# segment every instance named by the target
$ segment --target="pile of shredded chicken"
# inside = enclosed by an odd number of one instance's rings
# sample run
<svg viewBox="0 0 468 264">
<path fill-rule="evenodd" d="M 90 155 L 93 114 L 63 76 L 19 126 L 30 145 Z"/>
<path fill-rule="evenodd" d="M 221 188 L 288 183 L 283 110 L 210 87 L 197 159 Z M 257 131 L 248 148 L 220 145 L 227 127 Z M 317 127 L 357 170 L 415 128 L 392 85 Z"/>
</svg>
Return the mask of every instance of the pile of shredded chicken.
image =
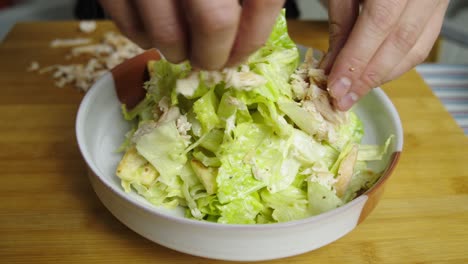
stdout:
<svg viewBox="0 0 468 264">
<path fill-rule="evenodd" d="M 336 139 L 336 129 L 341 125 L 347 122 L 348 117 L 348 113 L 336 110 L 331 103 L 330 94 L 326 88 L 327 84 L 327 77 L 322 69 L 318 69 L 319 62 L 314 58 L 312 49 L 308 49 L 305 60 L 291 77 L 291 83 L 295 101 L 304 109 L 315 116 L 317 120 L 321 121 L 322 127 L 315 136 L 319 140 L 326 140 L 333 143 Z"/>
<path fill-rule="evenodd" d="M 327 77 L 322 69 L 318 69 L 319 60 L 314 59 L 312 49 L 308 49 L 304 63 L 295 71 L 291 78 L 291 83 L 295 101 L 306 111 L 314 115 L 315 119 L 319 120 L 320 128 L 314 136 L 319 141 L 325 140 L 331 143 L 337 142 L 337 131 L 341 125 L 346 123 L 349 117 L 349 113 L 336 110 L 331 103 L 331 98 L 327 88 Z M 343 196 L 352 177 L 357 156 L 357 145 L 355 145 L 349 153 L 345 156 L 340 165 L 338 171 L 338 175 L 335 179 L 333 175 L 319 167 L 313 167 L 311 170 L 315 176 L 310 180 L 315 181 L 320 183 L 325 182 L 325 186 L 333 186 L 335 191 L 339 197 Z"/>
<path fill-rule="evenodd" d="M 57 64 L 43 67 L 36 61 L 32 61 L 27 71 L 35 71 L 41 74 L 50 73 L 54 79 L 56 87 L 63 87 L 66 85 L 71 85 L 82 91 L 86 92 L 97 79 L 114 67 L 127 59 L 131 58 L 143 52 L 138 46 L 120 34 L 115 32 L 107 32 L 99 43 L 93 43 L 93 39 L 89 38 L 56 39 L 51 41 L 50 48 L 57 48 L 70 47 L 70 53 L 64 58 L 68 60 L 77 59 L 83 60 L 84 57 L 87 61 L 83 63 Z M 96 30 L 96 23 L 93 21 L 82 21 L 79 25 L 79 29 L 85 33 L 90 33 Z"/>
</svg>

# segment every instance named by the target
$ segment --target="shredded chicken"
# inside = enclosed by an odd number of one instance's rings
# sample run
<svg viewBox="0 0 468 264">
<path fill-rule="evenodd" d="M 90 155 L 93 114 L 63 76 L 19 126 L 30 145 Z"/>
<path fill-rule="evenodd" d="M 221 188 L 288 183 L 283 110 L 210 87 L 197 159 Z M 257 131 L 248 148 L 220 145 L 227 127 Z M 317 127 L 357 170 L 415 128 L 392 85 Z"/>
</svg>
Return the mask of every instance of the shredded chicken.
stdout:
<svg viewBox="0 0 468 264">
<path fill-rule="evenodd" d="M 327 91 L 320 88 L 316 85 L 312 84 L 309 88 L 307 93 L 306 98 L 313 102 L 315 108 L 323 117 L 327 121 L 336 126 L 343 124 L 347 119 L 347 113 L 335 110 L 330 101 L 330 96 Z"/>
<path fill-rule="evenodd" d="M 95 21 L 81 21 L 79 24 L 79 28 L 81 32 L 88 33 L 94 32 L 96 30 L 97 26 Z"/>
<path fill-rule="evenodd" d="M 316 182 L 324 186 L 332 189 L 331 190 L 335 192 L 335 188 L 331 188 L 331 187 L 335 185 L 337 181 L 337 179 L 335 178 L 333 173 L 329 172 L 329 170 L 325 167 L 324 167 L 317 164 L 312 167 L 306 169 L 301 173 L 305 175 L 310 175 L 308 178 L 309 181 Z"/>
<path fill-rule="evenodd" d="M 226 87 L 241 90 L 239 89 L 249 91 L 253 89 L 266 83 L 267 82 L 265 78 L 251 71 L 247 65 L 242 65 L 240 71 L 234 68 L 226 68 L 220 72 L 221 71 L 210 71 L 204 72 L 203 77 L 202 77 L 207 86 L 210 87 L 222 81 L 226 82 Z M 199 71 L 193 71 L 190 75 L 182 79 L 178 79 L 176 83 L 176 92 L 185 96 L 192 96 L 198 87 L 200 82 L 199 75 Z"/>
<path fill-rule="evenodd" d="M 293 99 L 300 101 L 304 99 L 307 90 L 309 86 L 309 82 L 306 82 L 307 76 L 307 69 L 304 67 L 299 67 L 291 76 L 291 84 L 294 97 Z"/>
<path fill-rule="evenodd" d="M 265 78 L 261 76 L 250 71 L 242 71 L 238 72 L 236 69 L 228 68 L 223 70 L 225 77 L 226 87 L 231 87 L 235 89 L 240 89 L 244 90 L 249 91 L 256 87 L 263 85 L 267 82 Z"/>
<path fill-rule="evenodd" d="M 308 65 L 309 68 L 317 68 L 318 66 L 318 61 L 314 58 L 313 54 L 314 50 L 312 48 L 308 48 L 310 49 L 307 49 L 305 56 L 304 64 Z"/>
<path fill-rule="evenodd" d="M 335 142 L 337 137 L 337 130 L 341 125 L 347 121 L 348 113 L 335 110 L 332 104 L 330 95 L 326 89 L 327 83 L 327 77 L 323 70 L 315 68 L 320 64 L 312 55 L 313 53 L 311 49 L 309 49 L 306 54 L 304 63 L 300 65 L 293 75 L 291 77 L 291 82 L 294 99 L 299 102 L 299 103 L 303 109 L 312 114 L 319 124 L 319 128 L 316 135 L 313 136 L 318 140 L 326 140 L 330 142 Z"/>
<path fill-rule="evenodd" d="M 158 123 L 170 122 L 171 121 L 177 120 L 180 116 L 181 115 L 180 112 L 179 108 L 175 106 L 171 106 L 167 111 L 162 114 L 158 121 Z"/>
<path fill-rule="evenodd" d="M 176 126 L 179 133 L 185 140 L 190 140 L 191 136 L 186 132 L 190 131 L 191 127 L 192 126 L 190 122 L 188 122 L 186 115 L 181 115 L 176 121 Z"/>
<path fill-rule="evenodd" d="M 324 90 L 326 90 L 327 86 L 327 77 L 322 69 L 320 69 L 310 68 L 308 72 L 308 76 L 310 80 L 310 83 L 314 83 L 316 85 L 320 88 Z"/>
<path fill-rule="evenodd" d="M 302 105 L 303 106 L 301 107 L 314 116 L 314 120 L 318 121 L 319 126 L 316 132 L 317 132 L 314 136 L 317 140 L 322 141 L 327 140 L 325 141 L 334 142 L 336 139 L 337 133 L 336 133 L 334 125 L 328 122 L 327 121 L 323 116 L 317 109 L 315 105 L 314 101 L 310 100 L 307 101 L 303 101 Z"/>
<path fill-rule="evenodd" d="M 53 40 L 50 44 L 50 47 L 55 48 L 64 47 L 68 47 L 82 45 L 90 44 L 92 41 L 92 39 L 88 38 L 72 38 L 70 39 L 57 39 Z"/>
<path fill-rule="evenodd" d="M 159 108 L 157 116 L 156 121 L 150 121 L 146 122 L 139 126 L 135 132 L 132 137 L 132 142 L 136 143 L 142 136 L 149 133 L 161 124 L 163 123 L 175 121 L 176 126 L 179 133 L 182 137 L 188 141 L 192 137 L 187 133 L 191 128 L 191 123 L 188 122 L 186 115 L 181 115 L 180 110 L 177 106 L 169 106 L 169 101 L 167 97 L 163 97 L 158 104 L 158 108 Z"/>
<path fill-rule="evenodd" d="M 223 75 L 218 71 L 208 71 L 205 76 L 206 80 L 206 84 L 209 86 L 212 86 L 222 81 L 223 79 Z"/>
<path fill-rule="evenodd" d="M 36 61 L 32 61 L 30 65 L 27 69 L 28 72 L 31 72 L 36 71 L 40 69 L 40 66 L 38 62 Z"/>
<path fill-rule="evenodd" d="M 83 58 L 88 58 L 87 62 L 83 63 L 72 63 L 65 65 L 53 65 L 40 68 L 38 62 L 32 62 L 27 71 L 38 71 L 38 74 L 51 73 L 57 87 L 63 87 L 67 85 L 72 85 L 78 89 L 86 92 L 95 81 L 111 69 L 122 62 L 143 52 L 143 50 L 126 38 L 119 34 L 114 32 L 107 32 L 100 43 L 89 44 L 93 41 L 89 38 L 58 39 L 54 40 L 50 43 L 50 47 L 71 47 L 70 52 L 64 58 L 68 60 L 79 58 L 81 62 Z M 82 21 L 79 29 L 91 32 L 95 29 L 94 21 Z"/>
<path fill-rule="evenodd" d="M 341 162 L 338 170 L 337 177 L 337 181 L 334 185 L 338 197 L 342 197 L 344 194 L 348 186 L 353 175 L 353 174 L 358 152 L 358 146 L 354 145 L 348 154 Z"/>
<path fill-rule="evenodd" d="M 193 96 L 194 93 L 198 87 L 200 82 L 199 79 L 199 72 L 197 71 L 192 71 L 189 76 L 183 79 L 178 79 L 176 82 L 176 92 L 183 95 L 187 97 Z"/>
<path fill-rule="evenodd" d="M 100 57 L 98 56 L 103 56 L 111 54 L 114 50 L 114 49 L 111 45 L 107 44 L 91 44 L 93 45 L 88 45 L 84 46 L 76 47 L 71 50 L 71 53 L 74 57 L 82 55 L 90 55 Z"/>
<path fill-rule="evenodd" d="M 139 141 L 139 140 L 142 136 L 147 134 L 154 130 L 158 125 L 158 123 L 153 121 L 149 121 L 139 125 L 138 129 L 136 130 L 131 139 L 132 142 L 135 143 Z"/>
</svg>

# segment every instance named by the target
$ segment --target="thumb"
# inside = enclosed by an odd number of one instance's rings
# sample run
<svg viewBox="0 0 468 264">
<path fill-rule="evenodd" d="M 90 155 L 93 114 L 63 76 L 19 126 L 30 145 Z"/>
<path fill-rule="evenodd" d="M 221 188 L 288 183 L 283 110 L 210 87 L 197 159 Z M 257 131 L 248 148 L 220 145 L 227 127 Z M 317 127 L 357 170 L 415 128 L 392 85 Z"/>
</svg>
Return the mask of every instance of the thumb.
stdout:
<svg viewBox="0 0 468 264">
<path fill-rule="evenodd" d="M 345 43 L 354 25 L 359 13 L 359 0 L 329 0 L 328 3 L 329 27 L 329 48 L 319 67 L 324 70 L 326 74 L 328 74 L 333 65 L 335 59 Z"/>
</svg>

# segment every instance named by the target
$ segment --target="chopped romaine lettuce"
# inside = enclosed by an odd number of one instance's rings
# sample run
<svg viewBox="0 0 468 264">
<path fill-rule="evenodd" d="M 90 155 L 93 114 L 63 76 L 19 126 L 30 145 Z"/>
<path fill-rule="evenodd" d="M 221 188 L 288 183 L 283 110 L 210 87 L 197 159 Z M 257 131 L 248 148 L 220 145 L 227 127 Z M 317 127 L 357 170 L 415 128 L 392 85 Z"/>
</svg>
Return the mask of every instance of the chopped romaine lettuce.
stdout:
<svg viewBox="0 0 468 264">
<path fill-rule="evenodd" d="M 161 124 L 145 135 L 142 135 L 136 143 L 136 148 L 141 155 L 153 165 L 160 174 L 159 181 L 173 188 L 180 188 L 180 182 L 178 179 L 187 160 L 187 158 L 184 152 L 186 145 L 186 141 L 179 134 L 174 121 Z"/>
<path fill-rule="evenodd" d="M 258 193 L 252 193 L 252 194 L 241 197 L 234 200 L 229 203 L 219 206 L 221 216 L 218 220 L 219 223 L 234 224 L 255 224 L 258 213 L 262 210 L 264 206 L 260 200 Z"/>
<path fill-rule="evenodd" d="M 365 161 L 381 159 L 386 152 L 390 141 L 383 146 L 359 145 L 365 131 L 359 118 L 353 112 L 339 113 L 331 107 L 328 93 L 317 88 L 319 84 L 316 78 L 325 78 L 310 57 L 298 68 L 299 52 L 287 33 L 284 10 L 277 20 L 272 33 L 265 45 L 249 57 L 246 63 L 234 68 L 229 68 L 218 71 L 193 71 L 188 62 L 175 65 L 163 59 L 148 64 L 151 80 L 144 85 L 147 90 L 146 98 L 131 110 L 122 107 L 124 118 L 136 124 L 128 134 L 121 150 L 126 151 L 117 169 L 117 174 L 125 191 L 134 190 L 154 205 L 170 207 L 182 206 L 186 208 L 186 216 L 193 219 L 230 224 L 262 224 L 291 221 L 319 214 L 341 206 L 372 186 L 378 180 L 379 174 L 368 171 Z"/>
<path fill-rule="evenodd" d="M 308 184 L 308 198 L 309 204 L 308 204 L 311 215 L 316 215 L 336 208 L 342 205 L 343 201 L 330 189 L 324 186 L 317 182 L 309 181 Z"/>
<path fill-rule="evenodd" d="M 136 117 L 140 117 L 140 121 L 152 120 L 153 116 L 152 110 L 155 104 L 153 99 L 151 95 L 147 95 L 139 104 L 132 109 L 133 110 L 128 111 L 126 105 L 124 104 L 121 106 L 124 119 L 127 120 L 132 120 L 136 118 Z"/>
<path fill-rule="evenodd" d="M 265 205 L 273 209 L 271 216 L 276 222 L 284 222 L 301 219 L 305 218 L 311 215 L 308 208 L 307 192 L 301 189 L 291 186 L 287 187 L 287 188 L 276 193 L 272 193 L 266 189 L 261 190 L 261 195 L 263 202 L 264 200 Z"/>
<path fill-rule="evenodd" d="M 381 160 L 386 153 L 393 137 L 394 136 L 390 136 L 386 141 L 384 145 L 360 145 L 357 159 L 360 161 L 364 161 Z"/>
<path fill-rule="evenodd" d="M 220 122 L 219 118 L 216 112 L 219 103 L 217 98 L 214 92 L 214 89 L 212 89 L 206 93 L 193 104 L 193 111 L 195 114 L 197 119 L 200 123 L 203 131 L 203 133 L 207 133 L 212 129 L 218 126 Z"/>
<path fill-rule="evenodd" d="M 254 155 L 256 149 L 271 131 L 267 126 L 253 123 L 240 123 L 233 131 L 234 137 L 232 141 L 227 141 L 220 145 L 220 153 L 218 154 L 221 162 L 218 172 L 217 178 L 218 190 L 218 198 L 221 203 L 226 203 L 246 196 L 266 186 L 264 182 L 256 179 L 253 174 L 252 167 L 248 161 L 250 156 Z"/>
</svg>

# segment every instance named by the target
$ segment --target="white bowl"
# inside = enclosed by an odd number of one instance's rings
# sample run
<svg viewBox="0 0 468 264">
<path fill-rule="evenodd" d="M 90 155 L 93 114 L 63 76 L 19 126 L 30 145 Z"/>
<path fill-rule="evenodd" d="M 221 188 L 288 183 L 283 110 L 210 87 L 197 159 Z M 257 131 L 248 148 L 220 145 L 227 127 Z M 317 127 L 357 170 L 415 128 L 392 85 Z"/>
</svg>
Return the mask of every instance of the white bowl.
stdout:
<svg viewBox="0 0 468 264">
<path fill-rule="evenodd" d="M 391 134 L 395 135 L 395 139 L 391 144 L 389 153 L 382 161 L 369 163 L 370 167 L 375 170 L 385 170 L 381 178 L 370 190 L 343 206 L 320 215 L 301 220 L 284 223 L 261 225 L 232 225 L 204 222 L 184 218 L 184 212 L 182 208 L 171 210 L 154 206 L 136 193 L 125 193 L 115 173 L 115 169 L 123 154 L 115 152 L 129 129 L 129 125 L 122 117 L 120 103 L 116 93 L 116 88 L 125 85 L 141 86 L 147 60 L 155 57 L 155 51 L 150 51 L 122 64 L 95 83 L 86 95 L 80 106 L 76 122 L 76 131 L 79 147 L 89 169 L 89 177 L 96 194 L 113 215 L 130 228 L 139 234 L 159 244 L 175 250 L 194 255 L 215 259 L 245 261 L 253 261 L 275 259 L 299 254 L 319 248 L 336 240 L 353 230 L 375 207 L 383 192 L 384 186 L 398 160 L 403 144 L 403 137 L 401 123 L 397 112 L 390 100 L 380 88 L 374 89 L 355 106 L 354 110 L 364 123 L 365 130 L 364 143 L 383 144 Z"/>
</svg>

